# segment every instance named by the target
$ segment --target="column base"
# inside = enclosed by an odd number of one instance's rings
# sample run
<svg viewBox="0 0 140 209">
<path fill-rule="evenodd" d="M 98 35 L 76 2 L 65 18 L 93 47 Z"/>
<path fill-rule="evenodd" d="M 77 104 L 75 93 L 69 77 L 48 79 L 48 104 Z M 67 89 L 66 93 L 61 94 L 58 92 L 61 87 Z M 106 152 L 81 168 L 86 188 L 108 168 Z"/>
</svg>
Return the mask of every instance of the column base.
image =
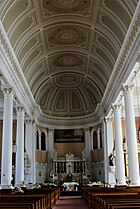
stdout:
<svg viewBox="0 0 140 209">
<path fill-rule="evenodd" d="M 15 187 L 26 188 L 26 185 L 24 184 L 15 184 Z"/>
<path fill-rule="evenodd" d="M 132 182 L 126 186 L 129 186 L 127 187 L 140 186 L 140 182 L 138 181 L 134 181 L 136 182 Z"/>
<path fill-rule="evenodd" d="M 117 182 L 115 186 L 126 186 L 127 185 L 126 182 L 118 182 L 118 184 Z"/>
<path fill-rule="evenodd" d="M 115 170 L 116 166 L 109 166 L 109 170 L 111 173 L 115 173 Z"/>
<path fill-rule="evenodd" d="M 11 185 L 0 185 L 1 189 L 13 189 L 15 188 Z"/>
</svg>

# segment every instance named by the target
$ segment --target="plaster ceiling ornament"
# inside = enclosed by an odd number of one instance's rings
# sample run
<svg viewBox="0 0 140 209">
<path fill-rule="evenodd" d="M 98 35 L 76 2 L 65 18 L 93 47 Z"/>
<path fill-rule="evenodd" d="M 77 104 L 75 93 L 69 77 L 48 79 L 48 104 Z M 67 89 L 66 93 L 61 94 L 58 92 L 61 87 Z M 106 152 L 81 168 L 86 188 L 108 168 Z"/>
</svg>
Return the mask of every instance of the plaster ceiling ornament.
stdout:
<svg viewBox="0 0 140 209">
<path fill-rule="evenodd" d="M 47 17 L 52 16 L 57 14 L 68 13 L 74 13 L 79 14 L 85 16 L 89 16 L 90 14 L 90 8 L 92 1 L 92 0 L 60 0 L 42 0 L 42 8 L 44 17 Z"/>
<path fill-rule="evenodd" d="M 52 62 L 52 67 L 78 67 L 84 65 L 84 61 L 83 57 L 81 57 L 76 54 L 68 53 L 63 53 L 65 54 L 61 54 L 55 57 Z"/>
<path fill-rule="evenodd" d="M 64 26 L 55 27 L 46 32 L 48 33 L 48 37 L 49 47 L 53 47 L 63 45 L 77 45 L 82 47 L 86 47 L 87 45 L 87 41 L 89 32 L 88 29 L 82 27 L 69 25 L 62 25 Z"/>
<path fill-rule="evenodd" d="M 55 6 L 62 9 L 70 9 L 76 7 L 80 4 L 81 1 L 79 0 L 52 0 L 52 1 L 54 5 Z"/>
<path fill-rule="evenodd" d="M 6 83 L 11 81 L 17 91 L 20 103 L 25 104 L 27 110 L 27 114 L 34 111 L 37 121 L 44 124 L 52 125 L 78 125 L 92 123 L 99 120 L 102 112 L 107 113 L 119 90 L 121 84 L 132 69 L 132 65 L 127 65 L 134 59 L 136 60 L 139 44 L 139 20 L 140 2 L 137 0 L 123 0 L 119 1 L 115 0 L 43 0 L 39 1 L 33 0 L 27 0 L 23 1 L 15 0 L 10 1 L 9 0 L 0 1 L 0 56 L 1 72 Z M 68 117 L 73 117 L 73 120 Z"/>
<path fill-rule="evenodd" d="M 79 77 L 75 72 L 75 74 L 71 72 L 72 73 L 68 72 L 70 73 L 64 73 L 58 74 L 56 77 L 55 75 L 54 82 L 57 87 L 63 88 L 67 88 L 65 87 L 70 88 L 75 88 L 81 85 L 82 83 L 82 77 Z"/>
</svg>

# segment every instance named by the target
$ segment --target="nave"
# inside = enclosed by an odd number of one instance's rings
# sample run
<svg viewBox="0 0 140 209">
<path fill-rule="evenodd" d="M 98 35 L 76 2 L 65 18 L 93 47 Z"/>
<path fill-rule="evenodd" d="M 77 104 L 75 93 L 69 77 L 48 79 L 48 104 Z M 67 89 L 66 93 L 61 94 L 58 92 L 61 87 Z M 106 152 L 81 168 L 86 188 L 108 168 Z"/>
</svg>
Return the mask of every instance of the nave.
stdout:
<svg viewBox="0 0 140 209">
<path fill-rule="evenodd" d="M 140 84 L 140 0 L 70 0 L 27 0 L 23 1 L 15 0 L 0 0 L 0 190 L 21 187 L 34 187 L 38 185 L 54 185 L 68 191 L 73 187 L 76 191 L 83 186 L 107 184 L 113 187 L 127 185 L 140 186 Z"/>
<path fill-rule="evenodd" d="M 0 209 L 80 209 L 78 208 L 86 209 L 90 208 L 91 209 L 129 209 L 140 208 L 140 187 L 136 186 L 116 186 L 115 188 L 109 187 L 100 187 L 95 186 L 91 187 L 82 187 L 80 192 L 72 192 L 74 191 L 66 192 L 62 194 L 59 187 L 55 188 L 36 188 L 32 189 L 22 188 L 22 190 L 0 190 Z"/>
<path fill-rule="evenodd" d="M 89 208 L 85 203 L 81 196 L 61 196 L 58 202 L 54 207 L 53 209 L 78 209 L 82 208 L 83 209 L 87 209 Z"/>
</svg>

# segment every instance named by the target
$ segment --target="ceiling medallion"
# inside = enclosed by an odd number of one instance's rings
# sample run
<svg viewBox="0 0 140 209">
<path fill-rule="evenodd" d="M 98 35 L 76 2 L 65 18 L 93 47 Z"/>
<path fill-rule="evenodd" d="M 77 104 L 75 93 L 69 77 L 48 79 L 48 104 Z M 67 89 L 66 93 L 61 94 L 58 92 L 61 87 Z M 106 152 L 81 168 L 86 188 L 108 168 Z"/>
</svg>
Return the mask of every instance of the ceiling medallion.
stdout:
<svg viewBox="0 0 140 209">
<path fill-rule="evenodd" d="M 60 78 L 61 82 L 65 83 L 68 84 L 66 83 L 71 83 L 75 81 L 75 77 L 71 75 L 69 75 L 65 76 L 67 75 L 63 76 L 64 77 Z"/>
<path fill-rule="evenodd" d="M 70 28 L 70 31 L 67 27 L 67 29 L 62 29 L 64 30 L 60 31 L 55 35 L 57 42 L 68 43 L 70 43 L 78 41 L 79 35 L 79 31 L 75 30 L 75 31 Z"/>
<path fill-rule="evenodd" d="M 53 30 L 48 31 L 49 35 L 48 33 L 49 46 L 53 47 L 52 46 L 52 45 L 56 46 L 61 45 L 77 45 L 83 47 L 87 46 L 86 45 L 87 38 L 88 34 L 88 30 L 81 27 L 68 25 L 63 25 L 65 26 L 61 26 L 54 28 L 53 29 Z"/>
<path fill-rule="evenodd" d="M 65 57 L 67 58 L 62 59 L 62 64 L 65 65 L 72 65 L 76 62 L 70 57 Z"/>
<path fill-rule="evenodd" d="M 75 67 L 80 66 L 84 64 L 82 58 L 78 56 L 75 54 L 68 53 L 66 54 L 59 55 L 56 57 L 55 58 L 52 63 L 52 66 L 57 67 Z"/>
<path fill-rule="evenodd" d="M 80 0 L 52 0 L 54 6 L 58 7 L 56 8 L 65 9 L 71 9 L 76 7 L 80 4 Z"/>
<path fill-rule="evenodd" d="M 65 40 L 69 40 L 73 38 L 73 34 L 69 32 L 64 32 L 61 36 L 62 39 Z"/>
<path fill-rule="evenodd" d="M 71 88 L 69 89 L 74 88 L 76 88 L 80 86 L 81 86 L 82 82 L 82 76 L 80 76 L 75 73 L 63 73 L 56 75 L 54 78 L 54 83 L 57 88 L 58 88 L 58 87 L 62 89 L 69 88 L 67 89 Z"/>
</svg>

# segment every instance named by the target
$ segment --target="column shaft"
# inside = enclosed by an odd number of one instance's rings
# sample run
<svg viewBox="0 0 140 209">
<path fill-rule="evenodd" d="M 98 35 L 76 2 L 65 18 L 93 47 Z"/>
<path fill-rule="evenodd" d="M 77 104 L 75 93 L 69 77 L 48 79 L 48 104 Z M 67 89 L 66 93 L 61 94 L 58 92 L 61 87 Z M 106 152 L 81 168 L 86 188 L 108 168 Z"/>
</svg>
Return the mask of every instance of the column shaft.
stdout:
<svg viewBox="0 0 140 209">
<path fill-rule="evenodd" d="M 53 170 L 52 160 L 53 160 L 54 146 L 54 129 L 49 129 L 48 136 L 48 144 L 47 148 L 48 146 L 47 150 L 49 155 L 48 154 L 48 159 L 49 173 Z"/>
<path fill-rule="evenodd" d="M 36 143 L 36 126 L 37 125 L 33 124 L 32 129 L 32 151 L 31 166 L 31 181 L 32 183 L 36 183 L 36 162 L 35 157 Z"/>
<path fill-rule="evenodd" d="M 30 172 L 27 172 L 25 170 L 25 180 L 26 184 L 31 183 L 36 183 L 36 173 L 35 168 L 36 164 L 35 161 L 35 157 L 36 141 L 36 127 L 34 123 L 33 125 L 33 119 L 26 119 L 26 135 L 25 146 L 27 153 L 28 157 L 29 155 L 30 165 Z M 28 171 L 28 169 L 26 170 Z"/>
<path fill-rule="evenodd" d="M 98 130 L 97 133 L 97 140 L 98 144 L 98 148 L 99 150 L 101 146 L 100 143 L 100 130 Z"/>
<path fill-rule="evenodd" d="M 11 185 L 12 175 L 12 136 L 13 118 L 13 99 L 14 93 L 13 88 L 4 86 L 2 88 L 4 95 L 4 106 L 3 123 L 3 128 L 2 145 L 2 153 L 1 170 L 1 186 L 2 188 L 6 188 L 10 186 Z"/>
<path fill-rule="evenodd" d="M 124 184 L 126 184 L 125 179 L 125 170 L 124 161 L 123 144 L 122 135 L 121 118 L 121 105 L 115 105 L 113 106 L 114 112 L 114 122 L 115 134 L 116 156 L 116 178 L 118 182 L 118 184 L 126 185 Z"/>
<path fill-rule="evenodd" d="M 136 134 L 135 117 L 134 111 L 133 96 L 133 85 L 125 85 L 127 86 L 123 86 L 124 94 L 125 107 L 126 123 L 126 131 L 127 141 L 128 159 L 128 166 L 129 178 L 131 178 L 133 186 L 134 185 L 140 185 L 139 174 L 139 167 L 138 154 L 137 143 Z"/>
<path fill-rule="evenodd" d="M 92 149 L 90 145 L 90 131 L 87 127 L 87 129 L 84 129 L 85 133 L 85 153 L 87 165 L 88 170 L 91 172 L 91 149 Z"/>
<path fill-rule="evenodd" d="M 115 183 L 115 171 L 110 170 L 109 163 L 109 156 L 111 152 L 113 154 L 114 143 L 113 134 L 112 119 L 111 117 L 107 117 L 105 118 L 104 127 L 104 154 L 105 170 L 105 181 L 106 183 L 114 185 Z"/>
<path fill-rule="evenodd" d="M 17 147 L 16 160 L 16 167 L 15 184 L 17 186 L 24 186 L 24 115 L 25 111 L 23 107 L 17 107 L 17 141 L 16 139 L 17 143 Z"/>
</svg>

